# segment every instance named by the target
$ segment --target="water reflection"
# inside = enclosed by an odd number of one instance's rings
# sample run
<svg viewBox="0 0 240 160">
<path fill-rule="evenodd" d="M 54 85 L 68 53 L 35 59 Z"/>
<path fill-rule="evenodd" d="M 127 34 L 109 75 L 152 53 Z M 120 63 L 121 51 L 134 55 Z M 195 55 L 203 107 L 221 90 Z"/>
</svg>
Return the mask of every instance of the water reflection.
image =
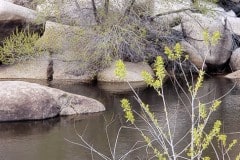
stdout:
<svg viewBox="0 0 240 160">
<path fill-rule="evenodd" d="M 57 118 L 42 121 L 26 122 L 0 123 L 0 160 L 12 160 L 16 159 L 21 160 L 55 160 L 53 159 L 62 160 L 86 160 L 93 159 L 89 151 L 79 146 L 68 142 L 69 141 L 80 143 L 80 139 L 77 134 L 84 135 L 85 139 L 98 150 L 110 156 L 105 129 L 107 124 L 112 123 L 108 129 L 108 133 L 110 138 L 110 144 L 113 145 L 119 128 L 122 124 L 126 124 L 123 118 L 123 113 L 119 101 L 124 97 L 130 99 L 134 109 L 141 113 L 140 108 L 131 93 L 125 94 L 115 94 L 104 91 L 100 89 L 95 85 L 79 84 L 56 83 L 51 86 L 57 88 L 70 92 L 83 95 L 97 99 L 103 103 L 107 108 L 106 112 L 95 114 Z M 174 131 L 175 142 L 188 132 L 190 123 L 188 100 L 183 92 L 175 92 L 181 88 L 174 88 L 170 83 L 165 86 L 166 100 L 168 104 L 168 108 L 170 119 L 173 125 L 171 127 Z M 231 92 L 224 97 L 222 106 L 213 114 L 208 127 L 210 129 L 215 120 L 221 120 L 223 123 L 223 130 L 227 133 L 231 133 L 227 136 L 231 139 L 240 137 L 240 134 L 231 134 L 240 131 L 240 85 L 237 85 Z M 204 85 L 199 94 L 199 100 L 206 103 L 210 102 L 214 99 L 218 98 L 227 93 L 232 87 L 234 83 L 228 80 L 220 78 L 210 78 L 205 80 Z M 144 102 L 150 104 L 151 110 L 158 116 L 160 124 L 164 127 L 166 123 L 162 106 L 162 101 L 155 93 L 152 89 L 147 89 L 138 91 L 138 93 Z M 123 129 L 119 137 L 117 149 L 117 155 L 122 155 L 127 152 L 132 145 L 141 138 L 138 132 L 127 129 Z M 148 155 L 145 149 L 143 149 L 129 155 L 126 159 L 149 159 L 152 155 Z M 180 150 L 189 143 L 189 137 L 185 137 L 176 147 Z M 239 151 L 238 147 L 230 151 L 230 156 L 234 157 Z M 139 127 L 146 127 L 142 120 L 138 118 L 136 122 Z M 214 155 L 210 149 L 208 154 L 212 155 L 214 160 Z M 95 156 L 94 159 L 101 159 Z M 187 90 L 183 85 L 180 86 Z M 139 146 L 143 145 L 141 142 Z"/>
<path fill-rule="evenodd" d="M 11 139 L 10 135 L 16 138 L 21 137 L 19 138 L 24 137 L 27 135 L 36 135 L 40 133 L 42 134 L 47 133 L 58 123 L 60 118 L 53 118 L 46 121 L 35 121 L 29 122 L 31 121 L 19 122 L 11 122 L 7 123 L 7 122 L 0 123 L 0 130 L 1 128 L 0 135 L 1 139 L 2 139 L 6 140 L 10 138 Z"/>
</svg>

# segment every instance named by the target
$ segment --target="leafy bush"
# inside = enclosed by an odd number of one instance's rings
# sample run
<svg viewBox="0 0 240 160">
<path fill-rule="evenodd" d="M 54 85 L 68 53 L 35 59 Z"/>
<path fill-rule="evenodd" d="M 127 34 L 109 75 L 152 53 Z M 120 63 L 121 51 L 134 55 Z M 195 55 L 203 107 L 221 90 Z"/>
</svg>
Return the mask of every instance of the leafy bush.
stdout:
<svg viewBox="0 0 240 160">
<path fill-rule="evenodd" d="M 36 33 L 32 33 L 21 31 L 15 30 L 17 31 L 3 41 L 3 46 L 0 46 L 0 61 L 4 64 L 13 64 L 14 62 L 19 61 L 25 60 L 33 57 L 39 54 L 35 48 L 35 46 L 34 48 L 36 42 L 39 38 L 39 35 Z"/>
</svg>

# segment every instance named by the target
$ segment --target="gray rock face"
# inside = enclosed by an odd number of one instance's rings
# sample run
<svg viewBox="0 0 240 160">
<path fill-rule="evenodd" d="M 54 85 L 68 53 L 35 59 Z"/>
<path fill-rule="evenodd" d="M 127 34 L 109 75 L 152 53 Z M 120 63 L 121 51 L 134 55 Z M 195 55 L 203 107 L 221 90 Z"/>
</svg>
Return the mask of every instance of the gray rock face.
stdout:
<svg viewBox="0 0 240 160">
<path fill-rule="evenodd" d="M 131 91 L 131 89 L 127 83 L 125 82 L 130 82 L 132 87 L 136 89 L 137 88 L 143 88 L 147 87 L 147 86 L 141 74 L 143 72 L 141 71 L 146 71 L 152 75 L 153 77 L 154 75 L 154 73 L 151 67 L 147 64 L 140 62 L 138 63 L 124 62 L 126 69 L 126 75 L 124 79 L 121 79 L 116 76 L 114 70 L 115 72 L 115 63 L 114 63 L 108 68 L 98 73 L 97 78 L 97 79 L 99 82 L 99 87 L 104 90 L 113 93 L 121 93 Z"/>
<path fill-rule="evenodd" d="M 60 102 L 61 106 L 61 110 L 60 115 L 64 116 L 65 115 L 69 115 L 85 113 L 90 113 L 97 112 L 105 110 L 104 106 L 99 102 L 93 99 L 86 97 L 78 95 L 72 95 L 74 94 L 68 95 L 64 94 L 58 97 L 58 102 Z"/>
<path fill-rule="evenodd" d="M 22 30 L 33 32 L 35 32 L 42 33 L 43 29 L 43 21 L 39 21 L 37 22 L 38 17 L 36 12 L 33 10 L 17 5 L 14 4 L 3 0 L 0 0 L 0 42 L 10 35 L 12 34 L 12 32 L 16 30 L 17 27 L 19 31 Z"/>
<path fill-rule="evenodd" d="M 39 119 L 43 119 L 53 117 L 59 114 L 60 110 L 60 107 L 54 99 L 51 93 L 47 92 L 47 90 L 39 85 L 32 84 L 28 84 L 23 82 L 0 82 L 1 86 L 0 87 L 0 96 L 2 100 L 0 102 L 0 121 L 9 121 L 22 120 Z"/>
<path fill-rule="evenodd" d="M 7 1 L 21 6 L 33 9 L 37 8 L 36 7 L 36 5 L 37 1 L 33 0 L 5 0 L 3 1 Z"/>
<path fill-rule="evenodd" d="M 234 50 L 231 56 L 230 63 L 231 68 L 233 71 L 240 70 L 240 48 L 236 48 L 238 49 Z"/>
<path fill-rule="evenodd" d="M 240 0 L 230 0 L 233 2 L 239 3 L 240 1 Z"/>
<path fill-rule="evenodd" d="M 78 49 L 79 42 L 80 36 L 81 38 L 81 33 L 84 31 L 83 28 L 82 28 L 75 26 L 64 25 L 59 23 L 48 21 L 46 21 L 44 34 L 42 35 L 36 44 L 36 47 L 40 47 L 46 49 L 58 52 L 59 53 L 61 53 L 65 51 L 74 50 L 79 52 L 79 47 Z"/>
<path fill-rule="evenodd" d="M 229 30 L 235 34 L 240 35 L 240 27 L 239 29 L 240 22 L 240 18 L 238 17 L 228 17 L 227 20 L 227 27 Z"/>
<path fill-rule="evenodd" d="M 49 62 L 50 57 L 49 57 L 48 53 L 43 53 L 42 57 L 37 57 L 33 60 L 20 62 L 12 65 L 4 66 L 0 66 L 0 79 L 47 79 L 47 69 Z M 72 62 L 64 61 L 60 56 L 66 57 L 70 55 L 70 54 L 71 53 L 67 52 L 66 53 L 59 55 L 54 55 L 57 59 L 53 58 L 53 68 L 54 72 L 53 76 L 53 80 L 67 80 L 75 82 L 79 82 L 90 83 L 94 78 L 95 74 L 74 74 L 80 70 L 82 69 L 77 64 L 77 62 Z"/>
<path fill-rule="evenodd" d="M 123 79 L 118 78 L 115 74 L 114 69 L 115 71 L 115 63 L 114 63 L 108 68 L 99 73 L 98 72 L 97 80 L 101 82 L 127 82 L 125 81 L 132 82 L 144 82 L 144 80 L 141 74 L 142 71 L 146 71 L 152 75 L 154 75 L 153 71 L 149 65 L 140 62 L 138 63 L 124 62 L 126 69 L 126 77 Z"/>
<path fill-rule="evenodd" d="M 182 26 L 186 36 L 185 40 L 195 48 L 198 53 L 202 58 L 202 59 L 206 59 L 206 64 L 209 64 L 215 66 L 221 65 L 227 62 L 227 61 L 230 57 L 230 53 L 232 45 L 232 36 L 229 31 L 225 29 L 224 24 L 222 24 L 222 21 L 218 18 L 208 16 L 204 16 L 200 14 L 192 14 L 191 16 L 187 16 L 183 17 L 183 22 Z M 211 45 L 207 44 L 204 40 L 203 34 L 204 30 L 208 30 L 210 37 L 215 31 L 219 31 L 221 35 L 221 38 L 216 45 Z"/>
<path fill-rule="evenodd" d="M 97 112 L 105 110 L 104 106 L 99 102 L 90 98 L 65 92 L 60 90 L 39 85 L 39 84 L 17 81 L 0 81 L 0 99 L 1 97 L 0 106 L 0 121 L 7 121 L 30 120 L 34 120 L 50 118 L 59 115 L 68 115 L 84 113 Z"/>
<path fill-rule="evenodd" d="M 199 69 L 204 68 L 204 69 L 206 68 L 206 64 L 204 64 L 204 62 L 203 58 L 199 55 L 197 50 L 191 45 L 187 42 L 185 41 L 181 41 L 181 44 L 183 52 L 187 53 L 189 56 L 189 60 Z"/>
<path fill-rule="evenodd" d="M 226 75 L 225 78 L 234 79 L 240 79 L 240 70 L 238 70 L 236 71 Z"/>
<path fill-rule="evenodd" d="M 83 0 L 79 1 L 70 1 L 50 0 L 46 0 L 41 4 L 37 5 L 36 10 L 41 14 L 48 18 L 52 19 L 52 20 L 56 19 L 61 21 L 61 23 L 66 24 L 89 25 L 94 24 L 95 24 L 95 20 L 91 10 L 85 8 L 90 8 L 92 7 L 90 1 Z"/>
</svg>

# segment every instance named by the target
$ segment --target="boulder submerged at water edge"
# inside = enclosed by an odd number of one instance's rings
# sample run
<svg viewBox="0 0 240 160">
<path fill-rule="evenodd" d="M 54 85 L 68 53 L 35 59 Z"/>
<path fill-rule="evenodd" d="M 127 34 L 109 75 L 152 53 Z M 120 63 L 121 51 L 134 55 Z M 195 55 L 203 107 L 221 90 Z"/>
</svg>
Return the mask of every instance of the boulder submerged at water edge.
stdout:
<svg viewBox="0 0 240 160">
<path fill-rule="evenodd" d="M 58 115 L 69 115 L 85 113 L 90 113 L 104 111 L 105 107 L 101 103 L 96 100 L 86 97 L 65 92 L 61 90 L 48 87 L 33 83 L 18 81 L 1 81 L 0 84 L 0 121 L 8 121 L 31 120 L 39 120 L 54 117 Z"/>
<path fill-rule="evenodd" d="M 98 73 L 97 78 L 98 84 L 100 88 L 106 91 L 114 93 L 120 93 L 124 92 L 131 91 L 131 89 L 128 84 L 127 82 L 129 82 L 134 89 L 141 88 L 146 88 L 147 84 L 145 82 L 143 77 L 142 76 L 142 71 L 147 71 L 150 75 L 154 76 L 154 72 L 152 68 L 146 63 L 142 62 L 136 63 L 128 62 L 124 62 L 126 69 L 126 76 L 122 79 L 116 76 L 115 71 L 116 67 L 114 61 L 109 67 L 102 71 Z"/>
</svg>

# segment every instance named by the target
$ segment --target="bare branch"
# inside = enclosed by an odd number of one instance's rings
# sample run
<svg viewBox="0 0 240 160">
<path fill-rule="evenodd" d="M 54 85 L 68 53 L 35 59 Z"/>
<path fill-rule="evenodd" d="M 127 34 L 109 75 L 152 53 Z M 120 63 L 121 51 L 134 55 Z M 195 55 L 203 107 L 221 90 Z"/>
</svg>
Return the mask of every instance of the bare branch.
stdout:
<svg viewBox="0 0 240 160">
<path fill-rule="evenodd" d="M 101 23 L 99 18 L 98 15 L 96 5 L 95 0 L 91 0 L 93 9 L 93 13 L 95 18 L 96 23 L 99 24 Z"/>
<path fill-rule="evenodd" d="M 150 19 L 152 20 L 158 17 L 171 14 L 178 13 L 190 10 L 191 11 L 196 11 L 196 9 L 190 8 L 182 8 L 182 9 L 171 11 L 161 13 L 157 14 L 156 15 L 151 17 Z"/>
<path fill-rule="evenodd" d="M 131 9 L 135 2 L 135 0 L 131 0 L 131 3 L 130 4 L 126 9 L 124 13 L 124 17 L 130 14 Z"/>
<path fill-rule="evenodd" d="M 105 16 L 107 16 L 109 11 L 109 0 L 105 0 L 104 6 Z"/>
</svg>

